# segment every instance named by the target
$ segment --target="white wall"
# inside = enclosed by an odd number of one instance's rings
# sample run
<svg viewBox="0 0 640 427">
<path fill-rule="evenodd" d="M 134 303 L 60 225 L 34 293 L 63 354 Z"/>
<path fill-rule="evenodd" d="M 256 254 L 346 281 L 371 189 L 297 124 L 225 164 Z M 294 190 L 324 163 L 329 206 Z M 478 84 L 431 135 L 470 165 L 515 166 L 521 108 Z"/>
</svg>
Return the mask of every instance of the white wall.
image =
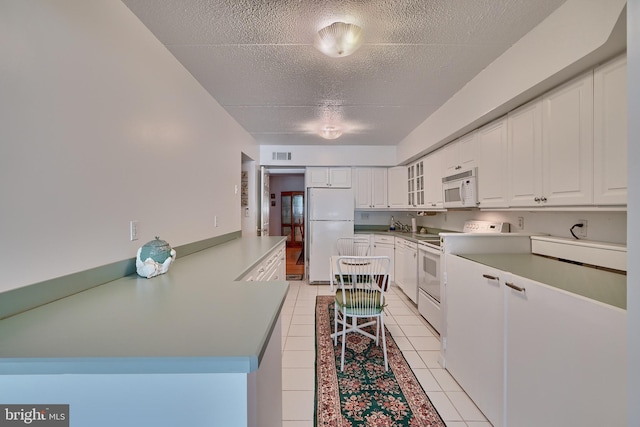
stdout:
<svg viewBox="0 0 640 427">
<path fill-rule="evenodd" d="M 275 166 L 394 166 L 397 164 L 396 157 L 396 146 L 298 146 L 282 145 L 276 146 L 270 145 L 260 147 L 260 162 L 262 165 Z M 291 161 L 282 161 L 272 160 L 272 152 L 291 152 Z"/>
<path fill-rule="evenodd" d="M 522 38 L 467 84 L 441 107 L 408 135 L 398 146 L 398 162 L 403 163 L 438 147 L 475 128 L 494 119 L 596 63 L 624 49 L 624 38 L 617 39 L 613 46 L 595 53 L 608 39 L 625 5 L 625 0 L 569 0 Z"/>
<path fill-rule="evenodd" d="M 628 66 L 628 76 L 634 76 L 628 79 L 628 116 L 636 120 L 629 120 L 628 171 L 629 182 L 634 184 L 629 186 L 628 203 L 629 222 L 628 237 L 628 274 L 627 278 L 628 350 L 628 421 L 628 426 L 636 426 L 640 425 L 640 368 L 640 230 L 635 221 L 640 217 L 640 170 L 637 166 L 640 161 L 640 123 L 637 119 L 640 115 L 640 82 L 637 77 L 640 73 L 640 0 L 629 0 L 627 8 Z"/>
<path fill-rule="evenodd" d="M 260 154 L 254 140 L 214 100 L 120 1 L 104 0 L 72 0 L 38 1 L 3 0 L 0 5 L 0 193 L 0 291 L 6 290 L 135 256 L 137 248 L 157 235 L 175 246 L 240 230 L 240 194 L 234 194 L 234 185 L 240 186 L 241 150 L 254 159 Z M 129 220 L 140 220 L 140 240 L 129 242 Z M 218 216 L 219 227 L 213 228 L 213 216 Z"/>
</svg>

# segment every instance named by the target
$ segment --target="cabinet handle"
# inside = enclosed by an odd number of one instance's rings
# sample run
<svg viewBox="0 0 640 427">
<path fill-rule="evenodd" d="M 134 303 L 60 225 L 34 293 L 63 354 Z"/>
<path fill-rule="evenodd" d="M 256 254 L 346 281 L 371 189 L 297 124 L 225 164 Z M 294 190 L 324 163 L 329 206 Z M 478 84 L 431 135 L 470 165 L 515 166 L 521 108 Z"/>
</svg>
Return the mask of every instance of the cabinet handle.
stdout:
<svg viewBox="0 0 640 427">
<path fill-rule="evenodd" d="M 505 285 L 512 289 L 513 289 L 519 292 L 525 292 L 525 288 L 524 287 L 520 287 L 514 284 L 509 282 L 505 282 Z"/>
<path fill-rule="evenodd" d="M 499 277 L 494 276 L 487 274 L 483 274 L 483 277 L 491 280 L 499 280 Z"/>
<path fill-rule="evenodd" d="M 541 200 L 541 198 L 537 197 L 536 198 L 535 196 L 534 201 L 539 203 Z"/>
<path fill-rule="evenodd" d="M 547 202 L 547 198 L 543 196 L 540 200 L 542 201 L 540 202 Z"/>
</svg>

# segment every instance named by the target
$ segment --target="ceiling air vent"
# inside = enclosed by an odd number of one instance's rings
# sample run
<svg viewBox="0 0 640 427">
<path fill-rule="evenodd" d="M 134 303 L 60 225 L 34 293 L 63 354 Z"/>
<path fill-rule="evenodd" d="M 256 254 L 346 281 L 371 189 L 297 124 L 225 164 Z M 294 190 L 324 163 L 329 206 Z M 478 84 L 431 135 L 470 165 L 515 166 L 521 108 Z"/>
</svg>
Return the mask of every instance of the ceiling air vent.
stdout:
<svg viewBox="0 0 640 427">
<path fill-rule="evenodd" d="M 272 152 L 272 160 L 278 160 L 282 161 L 287 160 L 291 160 L 291 152 Z"/>
</svg>

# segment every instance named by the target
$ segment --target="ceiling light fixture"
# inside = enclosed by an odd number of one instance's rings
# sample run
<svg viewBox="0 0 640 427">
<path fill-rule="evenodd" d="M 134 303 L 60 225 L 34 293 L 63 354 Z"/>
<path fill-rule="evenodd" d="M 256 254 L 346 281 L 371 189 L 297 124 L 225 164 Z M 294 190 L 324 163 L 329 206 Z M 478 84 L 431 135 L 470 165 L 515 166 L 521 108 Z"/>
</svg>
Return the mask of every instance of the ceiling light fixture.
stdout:
<svg viewBox="0 0 640 427">
<path fill-rule="evenodd" d="M 314 46 L 323 53 L 331 57 L 342 57 L 350 55 L 356 51 L 361 45 L 363 41 L 362 28 L 354 24 L 349 24 L 341 22 L 336 22 L 319 30 L 316 36 Z"/>
<path fill-rule="evenodd" d="M 336 139 L 342 135 L 343 131 L 339 128 L 335 126 L 327 125 L 326 124 L 319 132 L 319 134 L 322 138 L 332 140 L 332 139 Z"/>
</svg>

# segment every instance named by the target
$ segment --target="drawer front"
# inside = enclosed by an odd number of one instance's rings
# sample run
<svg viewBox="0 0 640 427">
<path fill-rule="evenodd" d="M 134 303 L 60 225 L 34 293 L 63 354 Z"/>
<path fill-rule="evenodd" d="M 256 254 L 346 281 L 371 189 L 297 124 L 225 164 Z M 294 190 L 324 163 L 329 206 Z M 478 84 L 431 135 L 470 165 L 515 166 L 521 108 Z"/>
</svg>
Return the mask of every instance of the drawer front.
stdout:
<svg viewBox="0 0 640 427">
<path fill-rule="evenodd" d="M 393 236 L 379 235 L 375 234 L 377 235 L 374 235 L 374 242 L 377 243 L 385 243 L 393 245 L 394 243 L 394 238 Z"/>
</svg>

